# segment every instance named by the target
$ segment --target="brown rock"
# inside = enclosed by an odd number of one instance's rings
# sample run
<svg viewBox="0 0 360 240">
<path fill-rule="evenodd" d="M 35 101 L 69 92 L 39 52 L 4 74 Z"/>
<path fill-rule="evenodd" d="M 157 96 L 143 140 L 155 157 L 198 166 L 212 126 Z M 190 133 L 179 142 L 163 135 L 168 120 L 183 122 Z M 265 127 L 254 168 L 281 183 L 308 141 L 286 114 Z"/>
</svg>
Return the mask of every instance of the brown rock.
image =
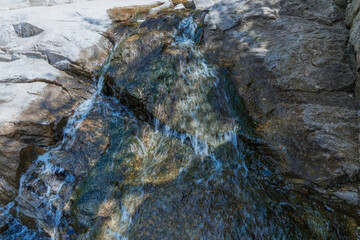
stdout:
<svg viewBox="0 0 360 240">
<path fill-rule="evenodd" d="M 348 181 L 355 178 L 354 174 L 358 174 L 359 162 L 359 101 L 355 96 L 355 75 L 346 52 L 349 33 L 345 26 L 343 3 L 337 5 L 329 1 L 306 1 L 308 2 L 276 0 L 272 1 L 253 1 L 229 2 L 213 6 L 205 18 L 206 27 L 204 37 L 209 59 L 214 63 L 230 66 L 233 80 L 239 95 L 243 98 L 250 113 L 258 123 L 258 131 L 268 144 L 279 156 L 281 169 L 289 174 L 318 184 L 324 187 Z M 353 166 L 353 173 L 345 165 Z M 351 33 L 354 39 L 358 31 Z"/>
</svg>

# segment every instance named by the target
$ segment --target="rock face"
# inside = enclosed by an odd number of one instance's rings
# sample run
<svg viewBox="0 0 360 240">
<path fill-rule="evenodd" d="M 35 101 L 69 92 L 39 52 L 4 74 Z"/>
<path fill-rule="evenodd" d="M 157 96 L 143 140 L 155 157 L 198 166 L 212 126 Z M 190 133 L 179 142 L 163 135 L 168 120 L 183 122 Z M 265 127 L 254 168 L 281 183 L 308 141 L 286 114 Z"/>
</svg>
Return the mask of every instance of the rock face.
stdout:
<svg viewBox="0 0 360 240">
<path fill-rule="evenodd" d="M 76 191 L 68 221 L 75 234 L 97 239 L 107 239 L 113 236 L 132 239 L 172 238 L 243 239 L 291 238 L 314 239 L 340 238 L 337 236 L 355 236 L 354 231 L 338 233 L 327 227 L 334 222 L 351 222 L 351 220 L 334 220 L 336 213 L 324 209 L 310 210 L 304 203 L 319 207 L 321 201 L 316 203 L 298 197 L 296 193 L 276 189 L 280 185 L 275 181 L 268 185 L 271 190 L 264 186 L 269 179 L 264 175 L 277 177 L 282 176 L 268 171 L 261 172 L 253 171 L 257 156 L 248 159 L 245 152 L 248 145 L 243 140 L 250 136 L 241 131 L 246 119 L 241 120 L 241 102 L 234 90 L 241 90 L 241 81 L 253 81 L 254 85 L 266 80 L 262 68 L 256 69 L 243 65 L 254 60 L 248 52 L 244 52 L 243 59 L 222 50 L 221 47 L 230 46 L 231 42 L 222 42 L 222 35 L 238 24 L 232 22 L 235 18 L 226 12 L 213 13 L 219 7 L 233 11 L 239 2 L 231 6 L 217 5 L 210 11 L 206 20 L 205 39 L 209 58 L 216 64 L 220 65 L 219 60 L 224 61 L 218 69 L 204 59 L 202 38 L 204 13 L 195 12 L 159 12 L 157 16 L 152 16 L 130 31 L 127 37 L 123 38 L 115 51 L 105 79 L 105 93 L 116 96 L 131 114 L 131 118 L 119 123 L 112 132 L 116 137 L 112 142 L 108 152 L 91 173 L 85 184 Z M 315 128 L 327 127 L 331 130 L 336 127 L 326 121 L 334 115 L 334 124 L 341 125 L 348 120 L 351 126 L 352 109 L 337 107 L 338 102 L 333 102 L 334 106 L 300 105 L 306 113 L 302 125 Z M 299 137 L 286 125 L 293 122 L 282 122 L 279 116 L 273 127 L 288 127 L 287 132 L 261 134 L 266 141 L 271 137 L 287 138 L 299 142 Z M 357 193 L 340 190 L 334 195 L 354 205 L 358 202 Z M 135 14 L 126 15 L 117 10 L 117 19 L 125 19 L 127 26 L 139 17 Z M 350 67 L 343 63 L 347 68 L 341 74 L 346 77 L 344 85 L 354 82 Z M 291 202 L 301 203 L 289 214 L 281 206 Z M 217 20 L 228 15 L 229 19 L 223 30 L 218 30 Z M 335 78 L 329 83 L 319 77 L 313 81 L 320 81 L 324 88 L 334 86 Z M 258 121 L 265 120 L 265 116 L 251 108 L 250 112 Z M 250 70 L 252 74 L 258 74 L 249 79 L 235 79 Z M 246 103 L 258 97 L 256 91 L 244 97 Z M 265 8 L 246 16 L 259 14 L 263 11 L 271 14 L 275 12 Z M 241 159 L 245 159 L 248 168 L 237 165 Z M 280 109 L 292 117 L 291 105 L 286 110 Z M 299 152 L 296 147 L 287 150 L 295 155 Z M 265 159 L 260 159 L 258 165 L 267 166 Z M 289 231 L 281 229 L 284 225 L 291 226 Z M 294 168 L 289 170 L 303 174 L 299 169 Z M 261 90 L 274 94 L 271 88 Z M 345 112 L 349 116 L 343 116 L 335 111 Z M 244 71 L 235 75 L 237 67 Z M 314 139 L 325 145 L 329 142 Z M 292 196 L 288 199 L 280 200 L 283 196 Z M 238 38 L 239 43 L 244 43 L 244 39 Z M 229 62 L 238 59 L 244 62 Z M 301 169 L 309 170 L 309 166 L 305 166 Z M 325 117 L 318 119 L 318 113 Z M 287 79 L 279 79 L 279 84 Z M 340 93 L 338 99 L 346 94 Z M 318 195 L 314 193 L 306 198 Z M 238 28 L 234 33 L 241 33 Z M 285 189 L 292 189 L 289 184 Z M 347 33 L 345 28 L 342 33 Z"/>
<path fill-rule="evenodd" d="M 216 78 L 214 69 L 206 65 L 200 49 L 196 53 L 196 57 L 192 52 L 193 45 L 181 44 L 182 38 L 197 39 L 196 26 L 192 21 L 190 17 L 188 22 L 183 22 L 185 28 L 194 24 L 193 30 L 195 34 L 187 32 L 181 26 L 177 38 L 173 37 L 173 29 L 178 27 L 182 19 L 182 12 L 179 16 L 175 14 L 162 16 L 148 19 L 129 37 L 122 42 L 114 55 L 111 65 L 107 73 L 107 90 L 119 97 L 125 105 L 143 115 L 154 116 L 162 122 L 179 131 L 198 137 L 213 146 L 217 144 L 215 139 L 217 134 L 225 133 L 235 128 L 234 121 L 231 115 L 231 110 L 225 104 L 227 95 L 223 89 L 215 87 L 214 83 L 218 81 L 220 86 L 220 80 Z"/>
<path fill-rule="evenodd" d="M 138 4 L 154 4 L 154 1 L 128 1 L 116 2 L 107 0 L 103 1 L 10 1 L 2 2 L 1 10 L 20 8 L 15 10 L 1 12 L 0 21 L 0 112 L 0 207 L 14 199 L 17 192 L 20 177 L 37 155 L 45 151 L 41 148 L 53 145 L 61 139 L 63 129 L 71 113 L 83 100 L 88 98 L 94 90 L 92 84 L 93 73 L 104 63 L 112 46 L 109 38 L 103 36 L 112 24 L 107 10 L 114 7 Z M 50 8 L 46 5 L 58 5 Z M 43 6 L 29 9 L 32 6 Z"/>
<path fill-rule="evenodd" d="M 356 237 L 358 214 L 351 221 L 347 205 L 340 212 L 334 211 L 328 197 L 318 198 L 318 194 L 302 197 L 308 189 L 296 187 L 292 183 L 308 184 L 322 192 L 326 189 L 336 197 L 353 205 L 359 205 L 359 115 L 359 1 L 354 1 L 346 8 L 346 0 L 262 0 L 194 1 L 198 9 L 209 9 L 204 12 L 190 11 L 188 1 L 167 2 L 159 7 L 152 8 L 149 15 L 158 14 L 145 19 L 144 7 L 106 11 L 120 4 L 113 1 L 72 1 L 19 1 L 6 1 L 2 9 L 24 8 L 1 12 L 0 23 L 0 207 L 14 200 L 11 213 L 0 208 L 0 234 L 12 236 L 20 231 L 13 222 L 20 220 L 26 226 L 24 236 L 30 228 L 47 238 L 71 238 L 95 236 L 102 239 L 126 236 L 136 239 L 161 237 L 167 239 L 176 236 L 207 238 L 244 238 L 292 237 L 294 231 L 305 239 L 334 239 L 347 235 Z M 113 42 L 122 38 L 106 74 L 104 93 L 118 97 L 125 113 L 113 111 L 115 107 L 105 98 L 93 105 L 87 116 L 79 114 L 82 124 L 76 125 L 77 135 L 52 148 L 62 137 L 64 127 L 76 107 L 93 93 L 92 75 L 103 64 Z M 283 175 L 274 174 L 261 156 L 254 155 L 254 142 L 261 140 L 270 153 L 276 168 L 294 182 L 281 185 Z M 153 4 L 157 1 L 123 1 L 120 5 L 135 4 Z M 110 19 L 121 24 L 112 27 L 117 31 L 104 33 L 110 26 Z M 343 229 L 330 229 L 329 222 L 341 225 Z M 244 110 L 238 95 L 243 99 L 248 113 Z M 26 7 L 64 4 L 30 9 Z M 238 235 L 241 228 L 245 235 Z"/>
<path fill-rule="evenodd" d="M 0 146 L 1 158 L 0 165 L 2 170 L 1 175 L 2 184 L 1 191 L 7 194 L 1 194 L 2 197 L 6 195 L 6 199 L 0 198 L 1 204 L 6 204 L 16 192 L 21 175 L 36 157 L 36 155 L 43 152 L 40 148 L 52 145 L 61 138 L 63 127 L 66 123 L 67 118 L 79 101 L 88 96 L 90 88 L 90 84 L 81 84 L 75 79 L 51 66 L 44 60 L 32 58 L 23 58 L 7 63 L 0 63 L 0 67 L 2 74 L 0 82 L 1 95 L 0 100 L 0 110 L 2 113 L 0 119 L 0 132 L 2 144 Z"/>
<path fill-rule="evenodd" d="M 356 63 L 354 58 L 353 60 L 353 70 L 355 73 L 357 80 L 355 92 L 358 98 L 360 98 L 360 73 L 359 75 L 360 69 L 360 1 L 356 0 L 352 0 L 348 5 L 346 11 L 346 24 L 350 29 L 350 36 L 349 40 L 350 46 L 350 50 L 355 51 L 356 57 Z"/>
<path fill-rule="evenodd" d="M 278 164 L 283 171 L 293 177 L 308 181 L 324 188 L 347 182 L 355 182 L 359 180 L 359 99 L 355 92 L 355 83 L 356 79 L 352 62 L 353 56 L 347 45 L 349 33 L 344 21 L 345 1 L 322 1 L 272 0 L 266 1 L 248 0 L 246 1 L 227 1 L 213 6 L 205 17 L 205 30 L 204 39 L 209 59 L 214 63 L 228 67 L 229 72 L 240 96 L 244 99 L 246 107 L 257 122 L 257 130 L 272 150 L 276 152 L 280 160 Z M 358 51 L 358 34 L 357 25 L 353 23 L 350 37 L 350 41 Z M 356 9 L 349 7 L 347 20 L 348 24 L 355 18 Z"/>
</svg>

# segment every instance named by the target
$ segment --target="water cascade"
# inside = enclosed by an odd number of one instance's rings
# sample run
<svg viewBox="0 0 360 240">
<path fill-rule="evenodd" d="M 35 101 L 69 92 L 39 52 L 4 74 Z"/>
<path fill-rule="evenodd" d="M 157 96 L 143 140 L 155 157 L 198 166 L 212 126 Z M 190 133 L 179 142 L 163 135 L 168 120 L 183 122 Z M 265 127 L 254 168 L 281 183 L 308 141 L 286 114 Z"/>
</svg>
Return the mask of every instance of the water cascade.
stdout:
<svg viewBox="0 0 360 240">
<path fill-rule="evenodd" d="M 21 177 L 18 195 L 14 202 L 10 203 L 1 210 L 3 216 L 13 217 L 9 213 L 15 211 L 16 218 L 12 219 L 11 227 L 3 233 L 3 238 L 16 239 L 43 239 L 42 234 L 45 230 L 52 239 L 59 239 L 58 229 L 65 205 L 71 195 L 76 183 L 74 175 L 56 164 L 58 157 L 63 161 L 70 157 L 66 155 L 71 154 L 71 148 L 76 140 L 77 136 L 77 131 L 92 111 L 97 112 L 101 106 L 101 111 L 105 110 L 107 106 L 103 98 L 102 91 L 104 83 L 104 74 L 109 66 L 113 51 L 117 48 L 115 45 L 104 66 L 100 71 L 98 79 L 93 79 L 96 84 L 96 89 L 92 96 L 77 107 L 64 129 L 63 138 L 61 142 L 55 146 L 50 148 L 46 153 L 38 157 Z M 24 216 L 20 216 L 19 211 L 20 208 L 24 208 L 21 214 L 28 213 L 30 217 L 37 219 L 38 230 L 40 234 L 22 224 L 20 219 L 27 220 Z M 65 151 L 68 153 L 64 156 Z M 68 162 L 64 164 L 72 164 Z"/>
<path fill-rule="evenodd" d="M 0 237 L 6 239 L 190 239 L 340 239 L 346 224 L 343 217 L 334 213 L 333 207 L 317 197 L 305 197 L 265 164 L 266 160 L 245 139 L 254 139 L 251 130 L 252 123 L 246 118 L 246 114 L 232 89 L 231 82 L 222 69 L 207 63 L 199 39 L 201 28 L 196 22 L 196 15 L 191 15 L 180 20 L 176 31 L 171 31 L 169 43 L 153 47 L 153 52 L 147 56 L 130 59 L 144 71 L 128 78 L 128 72 L 114 67 L 123 60 L 117 55 L 127 50 L 126 41 L 137 40 L 137 29 L 115 47 L 100 75 L 94 95 L 78 107 L 65 128 L 63 140 L 38 158 L 21 178 L 18 197 L 1 211 L 3 216 L 7 215 L 14 223 Z M 87 124 L 92 128 L 101 120 L 103 128 L 91 138 L 98 138 L 100 142 L 110 141 L 104 152 L 96 153 L 97 145 L 87 145 L 87 155 L 83 149 L 74 149 L 75 143 L 86 137 L 81 129 Z M 109 89 L 109 85 L 117 81 L 122 88 Z M 161 26 L 153 33 L 165 38 L 166 33 L 159 33 Z M 145 21 L 139 28 L 152 28 Z M 106 94 L 114 96 L 106 96 L 102 93 L 104 81 Z"/>
</svg>

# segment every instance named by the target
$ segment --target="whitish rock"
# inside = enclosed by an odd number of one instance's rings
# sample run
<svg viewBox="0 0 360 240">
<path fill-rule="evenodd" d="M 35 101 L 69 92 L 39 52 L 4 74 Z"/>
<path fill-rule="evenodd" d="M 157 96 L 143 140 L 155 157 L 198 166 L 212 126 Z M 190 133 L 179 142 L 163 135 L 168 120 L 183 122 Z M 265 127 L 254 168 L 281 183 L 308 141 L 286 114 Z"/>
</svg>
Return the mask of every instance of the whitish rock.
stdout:
<svg viewBox="0 0 360 240">
<path fill-rule="evenodd" d="M 42 59 L 30 58 L 25 57 L 23 58 L 9 62 L 0 62 L 0 73 L 1 71 L 0 79 L 0 83 L 28 82 L 35 80 L 41 79 L 45 79 L 49 81 L 55 81 L 59 77 L 65 74 L 51 65 L 46 61 Z"/>
<path fill-rule="evenodd" d="M 175 6 L 174 9 L 177 10 L 181 10 L 185 9 L 185 6 L 183 4 L 179 4 Z"/>
<path fill-rule="evenodd" d="M 99 59 L 105 58 L 111 46 L 110 42 L 105 39 L 101 34 L 109 28 L 111 22 L 106 10 L 114 7 L 121 6 L 141 4 L 153 4 L 157 2 L 153 0 L 119 1 L 104 0 L 102 1 L 91 1 L 47 7 L 28 8 L 2 12 L 0 16 L 0 44 L 5 53 L 13 55 L 20 54 L 25 55 L 35 52 L 42 54 L 53 64 L 59 61 L 66 60 L 77 64 L 89 71 L 100 66 Z M 19 24 L 26 27 L 20 28 L 38 34 L 26 34 L 26 38 L 18 34 L 14 26 L 19 26 Z M 33 29 L 42 29 L 43 32 L 36 31 Z"/>
<path fill-rule="evenodd" d="M 205 9 L 210 7 L 219 2 L 221 1 L 219 0 L 194 0 L 195 5 L 197 9 Z"/>
<path fill-rule="evenodd" d="M 39 6 L 49 6 L 65 4 L 69 4 L 79 2 L 92 1 L 94 0 L 1 0 L 0 3 L 0 11 L 15 9 Z"/>
<path fill-rule="evenodd" d="M 152 8 L 149 12 L 151 16 L 152 15 L 153 15 L 159 12 L 160 11 L 173 7 L 173 3 L 170 1 L 168 1 L 166 2 L 161 5 L 157 7 Z"/>
</svg>

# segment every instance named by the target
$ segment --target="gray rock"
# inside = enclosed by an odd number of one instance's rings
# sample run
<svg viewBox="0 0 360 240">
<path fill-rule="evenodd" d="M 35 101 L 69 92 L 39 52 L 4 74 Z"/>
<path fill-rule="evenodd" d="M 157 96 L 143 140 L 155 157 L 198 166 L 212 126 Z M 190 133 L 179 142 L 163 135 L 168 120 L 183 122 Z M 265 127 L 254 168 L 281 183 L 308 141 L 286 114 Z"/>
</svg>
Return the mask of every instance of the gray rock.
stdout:
<svg viewBox="0 0 360 240">
<path fill-rule="evenodd" d="M 359 200 L 359 193 L 357 192 L 336 192 L 335 195 L 339 198 L 346 201 L 348 203 L 352 205 L 357 205 Z"/>
<path fill-rule="evenodd" d="M 359 12 L 360 8 L 360 1 L 354 0 L 353 1 L 349 1 L 349 4 L 347 5 L 346 12 L 346 16 L 345 21 L 346 19 L 346 23 L 349 27 L 354 24 L 353 23 L 355 19 Z"/>
<path fill-rule="evenodd" d="M 360 1 L 356 0 L 352 0 L 354 1 L 350 1 L 347 7 L 346 12 L 346 23 L 347 25 L 350 29 L 350 37 L 349 41 L 350 45 L 350 49 L 349 53 L 353 55 L 354 55 L 353 62 L 352 60 L 353 71 L 357 79 L 355 92 L 358 98 L 360 98 L 360 73 L 359 75 L 360 69 Z"/>
<path fill-rule="evenodd" d="M 205 28 L 204 39 L 208 56 L 212 63 L 228 66 L 238 92 L 243 99 L 250 113 L 258 123 L 257 129 L 272 150 L 278 154 L 280 169 L 293 176 L 324 186 L 328 186 L 357 179 L 359 163 L 359 100 L 355 94 L 355 85 L 356 77 L 346 52 L 349 33 L 345 25 L 343 4 L 338 1 L 336 5 L 330 1 L 309 1 L 303 2 L 292 0 L 250 1 L 225 1 L 213 6 L 205 18 Z M 349 40 L 356 39 L 359 31 L 351 31 Z M 353 166 L 351 171 L 346 166 Z"/>
<path fill-rule="evenodd" d="M 19 37 L 26 38 L 32 37 L 37 35 L 44 31 L 43 30 L 29 23 L 23 22 L 18 24 L 13 24 L 14 29 L 16 33 Z"/>
</svg>

